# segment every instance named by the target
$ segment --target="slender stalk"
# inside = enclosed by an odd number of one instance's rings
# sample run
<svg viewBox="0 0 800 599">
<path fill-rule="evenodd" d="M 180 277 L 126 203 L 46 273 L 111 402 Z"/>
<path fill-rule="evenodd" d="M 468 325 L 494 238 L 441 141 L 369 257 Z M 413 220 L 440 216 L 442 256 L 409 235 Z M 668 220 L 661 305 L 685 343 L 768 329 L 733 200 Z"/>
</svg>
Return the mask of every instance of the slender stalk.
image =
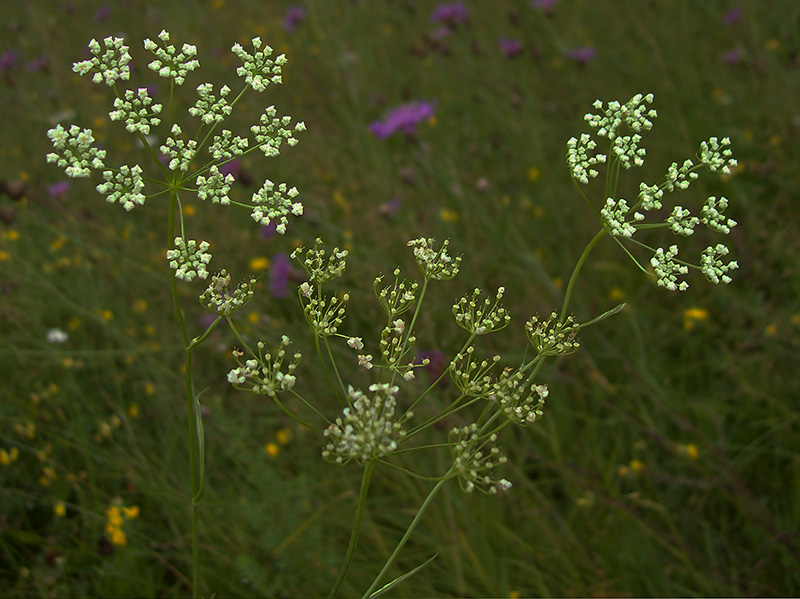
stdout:
<svg viewBox="0 0 800 599">
<path fill-rule="evenodd" d="M 199 561 L 198 526 L 199 481 L 198 464 L 199 458 L 197 418 L 192 378 L 192 349 L 186 327 L 178 295 L 176 277 L 170 276 L 174 309 L 184 343 L 185 351 L 185 387 L 189 428 L 189 451 L 191 486 L 192 552 L 192 593 L 193 599 L 197 599 L 199 595 Z M 178 197 L 177 190 L 173 189 L 170 193 L 170 199 L 168 225 L 168 247 L 172 246 Z"/>
<path fill-rule="evenodd" d="M 328 599 L 333 599 L 338 593 L 350 564 L 357 544 L 367 496 L 371 479 L 375 466 L 374 460 L 370 460 L 365 464 L 358 500 L 352 532 L 346 555 L 338 576 L 328 595 Z"/>
<path fill-rule="evenodd" d="M 598 232 L 585 248 L 574 268 L 566 289 L 564 300 L 559 318 L 559 323 L 563 323 L 566 319 L 567 315 L 567 310 L 577 278 L 583 266 L 592 250 L 600 240 L 606 233 L 605 228 L 601 228 Z"/>
</svg>

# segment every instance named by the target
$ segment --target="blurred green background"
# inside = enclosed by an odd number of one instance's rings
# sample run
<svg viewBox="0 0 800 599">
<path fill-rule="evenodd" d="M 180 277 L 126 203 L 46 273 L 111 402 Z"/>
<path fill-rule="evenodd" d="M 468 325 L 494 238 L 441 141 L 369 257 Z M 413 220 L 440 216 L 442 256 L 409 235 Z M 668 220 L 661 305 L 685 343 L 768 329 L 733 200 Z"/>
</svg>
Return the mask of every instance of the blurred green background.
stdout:
<svg viewBox="0 0 800 599">
<path fill-rule="evenodd" d="M 196 43 L 201 65 L 182 90 L 188 103 L 202 81 L 239 88 L 230 46 L 258 36 L 289 58 L 281 85 L 246 97 L 227 128 L 252 124 L 268 104 L 308 125 L 297 146 L 268 161 L 253 155 L 243 161 L 234 193 L 245 201 L 265 178 L 298 186 L 307 212 L 282 236 L 265 237 L 247 214 L 205 204 L 186 219 L 194 237 L 212 242 L 213 268 L 227 267 L 235 279 L 269 269 L 245 317 L 246 334 L 274 344 L 285 332 L 307 357 L 297 374 L 304 394 L 329 407 L 293 287 L 302 278 L 292 275 L 286 298 L 265 283 L 283 255 L 318 238 L 351 250 L 347 272 L 335 288 L 353 296 L 344 332 L 375 340 L 381 325 L 371 281 L 399 265 L 409 277 L 416 272 L 406 241 L 423 235 L 448 239 L 464 260 L 460 277 L 432 288 L 417 334 L 419 350 L 452 354 L 461 344 L 449 310 L 453 300 L 477 286 L 491 291 L 503 284 L 513 325 L 486 341 L 485 349 L 518 361 L 525 350 L 524 320 L 560 307 L 566 278 L 599 225 L 570 181 L 564 160 L 566 140 L 587 130 L 583 117 L 595 99 L 625 101 L 635 94 L 653 92 L 659 117 L 644 142 L 648 158 L 642 171 L 622 173 L 621 195 L 634 196 L 639 181 L 658 182 L 669 164 L 690 157 L 708 136 L 730 136 L 739 167 L 734 177 L 703 177 L 678 200 L 696 209 L 708 195 L 726 195 L 739 225 L 726 240 L 740 266 L 731 285 L 714 287 L 697 275 L 680 295 L 658 288 L 608 239 L 595 250 L 579 281 L 571 307 L 582 322 L 625 300 L 625 312 L 582 333 L 580 352 L 548 363 L 541 376 L 551 389 L 544 419 L 530 428 L 509 430 L 500 441 L 510 459 L 504 474 L 516 486 L 503 498 L 466 495 L 450 484 L 428 512 L 393 572 L 399 575 L 438 551 L 439 558 L 388 596 L 790 596 L 800 593 L 800 388 L 796 376 L 800 321 L 797 208 L 800 113 L 800 9 L 794 1 L 463 1 L 466 20 L 435 21 L 436 2 L 387 0 L 326 2 L 6 0 L 0 4 L 0 182 L 0 596 L 177 596 L 189 593 L 189 486 L 182 376 L 182 345 L 172 312 L 166 264 L 166 202 L 154 199 L 129 214 L 105 203 L 90 180 L 69 180 L 44 158 L 51 149 L 45 132 L 59 122 L 88 127 L 117 160 L 138 160 L 133 138 L 107 119 L 114 93 L 71 72 L 92 37 L 125 36 L 135 61 L 130 86 L 156 84 L 156 94 L 169 90 L 147 70 L 142 40 L 166 28 L 176 44 Z M 322 439 L 297 427 L 266 399 L 236 392 L 225 381 L 234 339 L 221 331 L 195 358 L 205 411 L 209 480 L 201 509 L 202 593 L 246 597 L 320 596 L 330 589 L 346 547 L 360 475 L 357 468 L 331 466 L 320 459 Z M 430 486 L 380 468 L 371 489 L 363 534 L 342 596 L 361 594 L 386 559 Z M 418 99 L 436 104 L 434 114 L 411 133 L 378 139 L 368 128 L 392 107 Z M 415 471 L 442 472 L 447 453 L 414 464 Z M 200 306 L 187 314 L 195 335 L 203 330 Z M 53 327 L 69 334 L 62 345 L 46 341 Z M 349 364 L 344 372 L 363 384 L 365 374 Z M 342 364 L 352 362 L 351 349 L 342 348 Z M 200 288 L 185 286 L 187 304 Z"/>
</svg>

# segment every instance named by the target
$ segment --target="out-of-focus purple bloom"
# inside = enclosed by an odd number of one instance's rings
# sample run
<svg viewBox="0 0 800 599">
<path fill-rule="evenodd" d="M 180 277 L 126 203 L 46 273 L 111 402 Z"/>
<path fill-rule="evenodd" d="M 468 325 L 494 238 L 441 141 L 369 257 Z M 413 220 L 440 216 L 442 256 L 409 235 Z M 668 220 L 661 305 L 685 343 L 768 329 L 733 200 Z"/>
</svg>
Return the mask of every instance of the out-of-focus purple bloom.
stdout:
<svg viewBox="0 0 800 599">
<path fill-rule="evenodd" d="M 224 176 L 230 174 L 236 179 L 238 180 L 241 169 L 240 159 L 236 158 L 226 163 L 219 167 L 219 172 Z"/>
<path fill-rule="evenodd" d="M 416 101 L 395 107 L 388 112 L 382 121 L 376 121 L 370 124 L 369 127 L 373 134 L 380 139 L 385 139 L 395 132 L 399 130 L 406 134 L 412 134 L 417 123 L 432 118 L 435 110 L 435 104 L 424 101 Z"/>
<path fill-rule="evenodd" d="M 502 52 L 509 58 L 513 58 L 521 54 L 523 48 L 522 44 L 519 40 L 507 38 L 501 38 L 499 41 L 499 45 Z"/>
<path fill-rule="evenodd" d="M 105 21 L 108 17 L 110 13 L 110 9 L 107 5 L 103 5 L 95 12 L 94 17 L 94 21 L 100 23 Z"/>
<path fill-rule="evenodd" d="M 725 13 L 724 19 L 727 24 L 733 24 L 737 22 L 741 19 L 742 15 L 742 10 L 738 7 L 734 7 L 729 10 Z"/>
<path fill-rule="evenodd" d="M 46 71 L 48 64 L 48 60 L 47 56 L 43 55 L 31 61 L 30 60 L 26 66 L 27 70 L 32 71 Z"/>
<path fill-rule="evenodd" d="M 211 312 L 204 312 L 199 319 L 201 326 L 206 329 L 211 326 L 216 319 L 217 315 Z"/>
<path fill-rule="evenodd" d="M 426 357 L 430 362 L 422 368 L 427 370 L 430 376 L 431 381 L 437 380 L 444 372 L 448 366 L 445 355 L 440 350 L 434 350 L 430 351 L 418 351 L 413 364 L 422 364 Z M 441 380 L 438 385 L 447 385 L 447 378 Z"/>
<path fill-rule="evenodd" d="M 68 181 L 61 181 L 56 183 L 51 184 L 47 189 L 48 195 L 54 198 L 63 197 L 71 187 L 71 183 Z"/>
<path fill-rule="evenodd" d="M 741 62 L 742 58 L 741 52 L 737 49 L 731 49 L 723 54 L 722 59 L 724 63 L 731 64 L 735 64 Z"/>
<path fill-rule="evenodd" d="M 290 32 L 294 31 L 299 23 L 304 20 L 306 15 L 304 7 L 300 5 L 293 5 L 288 8 L 283 20 L 284 29 Z"/>
<path fill-rule="evenodd" d="M 14 49 L 10 49 L 0 55 L 0 71 L 12 70 L 17 68 L 19 59 L 19 55 Z"/>
<path fill-rule="evenodd" d="M 378 209 L 380 214 L 385 217 L 390 218 L 394 217 L 399 211 L 403 204 L 403 200 L 401 196 L 396 196 L 391 199 L 379 205 Z"/>
<path fill-rule="evenodd" d="M 537 10 L 550 10 L 559 0 L 530 0 L 530 7 Z"/>
<path fill-rule="evenodd" d="M 269 271 L 268 289 L 272 296 L 278 298 L 282 298 L 288 296 L 288 286 L 290 277 L 292 270 L 291 261 L 289 255 L 284 253 L 276 254 L 272 259 L 272 266 Z"/>
<path fill-rule="evenodd" d="M 268 225 L 260 227 L 259 237 L 264 240 L 272 238 L 276 234 L 277 226 L 274 220 L 271 220 Z"/>
<path fill-rule="evenodd" d="M 567 49 L 564 53 L 565 57 L 580 63 L 584 64 L 595 57 L 597 52 L 594 46 L 584 46 L 583 47 L 579 47 Z"/>
<path fill-rule="evenodd" d="M 455 25 L 466 22 L 469 17 L 469 12 L 464 3 L 460 1 L 447 4 L 441 4 L 436 7 L 431 15 L 430 20 L 435 23 L 446 23 Z"/>
</svg>

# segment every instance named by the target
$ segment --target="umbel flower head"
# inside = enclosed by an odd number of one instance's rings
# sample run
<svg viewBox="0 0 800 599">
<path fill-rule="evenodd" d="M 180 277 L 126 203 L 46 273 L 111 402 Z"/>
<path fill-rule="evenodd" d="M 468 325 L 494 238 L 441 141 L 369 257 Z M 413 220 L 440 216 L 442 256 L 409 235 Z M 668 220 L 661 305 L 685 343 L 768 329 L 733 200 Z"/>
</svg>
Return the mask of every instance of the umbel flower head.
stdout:
<svg viewBox="0 0 800 599">
<path fill-rule="evenodd" d="M 401 421 L 395 420 L 396 397 L 399 387 L 387 384 L 372 384 L 369 389 L 373 394 L 371 398 L 364 393 L 351 387 L 348 391 L 348 405 L 339 417 L 323 433 L 329 440 L 321 454 L 325 460 L 341 464 L 354 460 L 359 464 L 391 454 L 397 449 L 398 443 L 406 434 Z M 412 415 L 409 411 L 402 420 L 410 419 Z"/>
<path fill-rule="evenodd" d="M 609 142 L 609 155 L 594 153 L 598 143 L 588 134 L 581 134 L 580 139 L 573 137 L 567 143 L 567 163 L 574 181 L 585 185 L 600 172 L 594 167 L 608 160 L 614 176 L 607 178 L 606 199 L 597 212 L 604 230 L 622 246 L 642 229 L 666 229 L 678 237 L 691 237 L 700 224 L 717 233 L 728 234 L 737 223 L 722 213 L 729 206 L 726 198 L 708 197 L 698 216 L 685 206 L 674 204 L 667 217 L 658 223 L 646 222 L 654 212 L 663 208 L 666 194 L 687 190 L 699 176 L 698 170 L 704 168 L 712 173 L 731 174 L 737 164 L 729 147 L 730 139 L 712 137 L 701 143 L 697 157 L 699 164 L 690 159 L 671 163 L 662 183 L 651 185 L 641 181 L 637 199 L 632 204 L 616 195 L 618 170 L 642 166 L 647 152 L 640 145 L 642 133 L 651 129 L 658 113 L 647 106 L 653 102 L 653 94 L 638 94 L 625 103 L 609 102 L 605 109 L 599 100 L 593 104 L 602 114 L 585 114 L 585 119 L 599 137 L 606 137 Z M 702 252 L 699 265 L 677 259 L 679 247 L 675 243 L 666 248 L 653 248 L 637 239 L 635 243 L 652 251 L 649 270 L 659 286 L 672 291 L 688 289 L 688 282 L 678 280 L 692 268 L 701 271 L 711 283 L 730 282 L 731 278 L 725 273 L 739 266 L 734 260 L 725 265 L 719 258 L 730 252 L 724 244 L 710 246 Z M 649 271 L 626 249 L 627 255 L 634 260 L 642 271 Z M 632 134 L 626 135 L 623 126 Z"/>
</svg>

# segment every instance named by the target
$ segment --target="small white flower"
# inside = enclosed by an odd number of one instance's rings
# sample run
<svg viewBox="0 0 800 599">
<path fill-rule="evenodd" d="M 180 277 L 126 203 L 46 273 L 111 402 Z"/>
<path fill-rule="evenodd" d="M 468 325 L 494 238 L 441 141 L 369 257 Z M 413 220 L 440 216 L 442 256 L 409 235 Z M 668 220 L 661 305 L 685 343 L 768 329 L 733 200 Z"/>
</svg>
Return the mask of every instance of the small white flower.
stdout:
<svg viewBox="0 0 800 599">
<path fill-rule="evenodd" d="M 68 339 L 68 334 L 60 328 L 52 328 L 46 331 L 46 341 L 49 343 L 60 344 L 65 343 Z"/>
<path fill-rule="evenodd" d="M 347 344 L 352 348 L 356 350 L 360 350 L 364 347 L 362 338 L 358 337 L 352 337 L 348 339 Z"/>
</svg>

